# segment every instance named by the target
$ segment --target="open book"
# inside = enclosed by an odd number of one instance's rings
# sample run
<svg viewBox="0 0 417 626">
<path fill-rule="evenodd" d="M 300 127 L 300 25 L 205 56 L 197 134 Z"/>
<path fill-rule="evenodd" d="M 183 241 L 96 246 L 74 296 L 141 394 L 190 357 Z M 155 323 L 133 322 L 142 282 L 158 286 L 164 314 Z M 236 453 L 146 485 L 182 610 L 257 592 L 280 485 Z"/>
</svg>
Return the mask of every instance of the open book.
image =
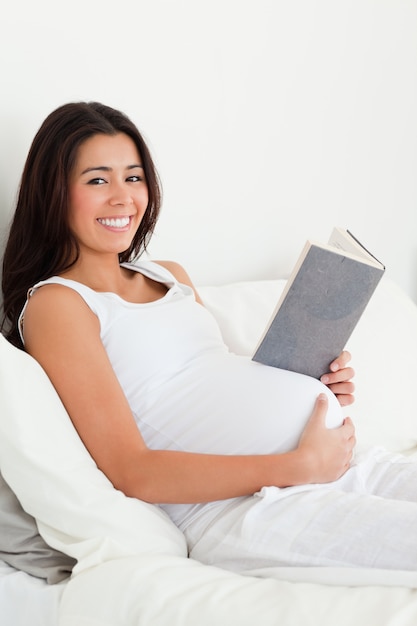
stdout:
<svg viewBox="0 0 417 626">
<path fill-rule="evenodd" d="M 335 227 L 327 245 L 307 241 L 252 358 L 256 361 L 279 368 L 295 371 L 317 378 L 329 371 L 329 364 L 340 354 L 370 299 L 385 270 L 384 266 L 360 244 L 358 240 L 347 230 Z"/>
</svg>

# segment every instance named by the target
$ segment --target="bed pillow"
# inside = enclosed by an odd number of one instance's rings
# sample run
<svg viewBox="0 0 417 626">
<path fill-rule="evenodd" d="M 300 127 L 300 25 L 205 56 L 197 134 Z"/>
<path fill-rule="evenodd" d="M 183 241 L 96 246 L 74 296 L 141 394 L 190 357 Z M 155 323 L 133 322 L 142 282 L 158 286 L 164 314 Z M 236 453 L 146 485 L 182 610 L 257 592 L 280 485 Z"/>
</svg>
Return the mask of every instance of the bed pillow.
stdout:
<svg viewBox="0 0 417 626">
<path fill-rule="evenodd" d="M 24 511 L 15 495 L 5 481 L 0 472 L 0 559 L 17 569 L 37 577 L 45 579 L 48 583 L 53 584 L 61 581 L 69 577 L 76 560 L 48 546 L 39 533 L 35 519 Z"/>
<path fill-rule="evenodd" d="M 395 451 L 403 451 L 417 446 L 417 420 L 415 414 L 415 387 L 417 376 L 417 304 L 394 282 L 384 275 L 347 345 L 353 356 L 352 364 L 355 369 L 356 402 L 344 411 L 354 419 L 358 440 L 362 446 L 381 445 Z M 240 354 L 251 355 L 268 321 L 285 285 L 285 279 L 241 282 L 222 286 L 201 286 L 198 290 L 206 306 L 217 318 L 224 339 L 231 351 Z"/>
<path fill-rule="evenodd" d="M 77 561 L 73 573 L 114 558 L 137 555 L 162 554 L 187 557 L 187 551 L 184 536 L 163 511 L 156 506 L 126 496 L 115 488 L 98 468 L 81 441 L 58 395 L 40 365 L 26 353 L 14 347 L 0 334 L 0 467 L 5 481 L 11 488 L 27 513 L 35 518 L 40 534 L 48 545 L 70 556 Z"/>
</svg>

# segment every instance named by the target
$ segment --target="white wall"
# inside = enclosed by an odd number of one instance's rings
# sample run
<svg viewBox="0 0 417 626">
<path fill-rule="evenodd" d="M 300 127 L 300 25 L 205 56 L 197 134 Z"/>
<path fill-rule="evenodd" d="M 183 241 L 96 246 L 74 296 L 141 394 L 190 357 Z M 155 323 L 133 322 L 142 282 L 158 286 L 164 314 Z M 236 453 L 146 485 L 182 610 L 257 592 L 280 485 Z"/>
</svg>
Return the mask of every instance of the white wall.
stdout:
<svg viewBox="0 0 417 626">
<path fill-rule="evenodd" d="M 165 195 L 163 214 L 150 252 L 158 258 L 173 258 L 183 263 L 197 283 L 220 283 L 232 280 L 276 277 L 288 274 L 307 236 L 326 239 L 334 224 L 349 227 L 387 264 L 388 274 L 417 299 L 417 0 L 170 0 L 71 0 L 23 0 L 3 10 L 0 46 L 2 93 L 0 104 L 0 226 L 4 234 L 11 211 L 20 173 L 30 141 L 45 116 L 55 107 L 70 100 L 99 100 L 128 112 L 149 140 L 164 183 Z"/>
</svg>

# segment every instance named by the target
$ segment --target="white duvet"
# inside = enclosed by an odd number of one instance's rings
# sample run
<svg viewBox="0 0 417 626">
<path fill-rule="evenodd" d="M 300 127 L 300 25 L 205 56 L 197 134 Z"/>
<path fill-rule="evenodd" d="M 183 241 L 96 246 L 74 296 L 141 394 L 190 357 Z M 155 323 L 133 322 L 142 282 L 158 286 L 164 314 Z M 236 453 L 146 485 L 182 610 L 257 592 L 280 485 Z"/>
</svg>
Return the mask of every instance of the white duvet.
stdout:
<svg viewBox="0 0 417 626">
<path fill-rule="evenodd" d="M 29 512 L 37 518 L 40 531 L 48 543 L 76 557 L 79 561 L 72 578 L 66 585 L 60 606 L 59 626 L 208 626 L 299 625 L 416 626 L 417 615 L 417 575 L 412 572 L 388 572 L 380 570 L 277 568 L 239 575 L 200 564 L 187 558 L 184 538 L 167 517 L 154 506 L 129 498 L 116 491 L 96 466 L 80 441 L 65 411 L 44 373 L 30 357 L 14 349 L 1 337 L 0 344 L 0 399 L 0 455 L 3 474 Z M 376 317 L 364 317 L 362 329 L 358 328 L 355 338 L 366 337 L 366 346 L 352 346 L 356 361 L 372 358 L 372 373 L 367 379 L 368 396 L 357 401 L 362 411 L 387 390 L 372 387 L 372 375 L 378 379 L 378 346 L 385 351 L 388 370 L 392 360 L 402 355 L 401 388 L 399 384 L 398 364 L 392 364 L 392 394 L 381 408 L 390 408 L 390 403 L 400 402 L 404 410 L 403 419 L 398 412 L 395 420 L 379 411 L 380 427 L 368 418 L 361 429 L 369 439 L 374 435 L 384 444 L 390 438 L 395 449 L 414 446 L 417 439 L 417 424 L 412 382 L 417 371 L 417 308 L 394 287 L 386 284 L 374 299 Z M 200 289 L 206 305 L 214 311 L 231 348 L 242 353 L 251 349 L 253 340 L 267 318 L 280 288 L 279 280 L 235 286 L 226 292 L 220 288 Z M 393 314 L 396 318 L 396 355 L 390 345 Z M 256 324 L 249 328 L 247 319 L 256 319 Z M 407 351 L 401 343 L 403 336 L 407 338 Z M 381 338 L 381 328 L 387 334 Z"/>
</svg>

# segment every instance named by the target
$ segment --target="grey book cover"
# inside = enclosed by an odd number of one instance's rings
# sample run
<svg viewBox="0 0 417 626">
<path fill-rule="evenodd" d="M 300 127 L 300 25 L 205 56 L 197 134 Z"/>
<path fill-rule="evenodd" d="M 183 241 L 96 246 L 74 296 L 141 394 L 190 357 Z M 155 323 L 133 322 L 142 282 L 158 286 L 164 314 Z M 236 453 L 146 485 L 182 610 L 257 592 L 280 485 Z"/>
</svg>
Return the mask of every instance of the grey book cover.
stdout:
<svg viewBox="0 0 417 626">
<path fill-rule="evenodd" d="M 253 360 L 279 368 L 290 370 L 318 378 L 329 370 L 330 363 L 340 354 L 362 314 L 384 272 L 384 266 L 377 267 L 344 255 L 342 251 L 323 248 L 313 243 L 309 248 L 303 261 L 278 310 L 274 312 L 273 318 L 253 357 Z"/>
</svg>

